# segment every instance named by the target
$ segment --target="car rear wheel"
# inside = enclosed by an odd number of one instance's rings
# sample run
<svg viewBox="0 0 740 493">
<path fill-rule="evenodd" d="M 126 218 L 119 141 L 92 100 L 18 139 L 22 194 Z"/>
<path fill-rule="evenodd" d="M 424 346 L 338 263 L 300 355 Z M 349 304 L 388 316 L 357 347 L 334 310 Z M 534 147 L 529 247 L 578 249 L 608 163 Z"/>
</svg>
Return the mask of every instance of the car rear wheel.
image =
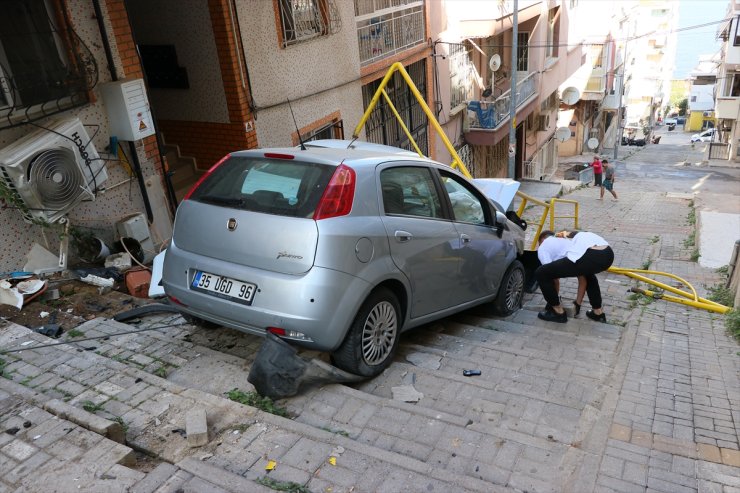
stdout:
<svg viewBox="0 0 740 493">
<path fill-rule="evenodd" d="M 501 283 L 497 296 L 493 302 L 493 308 L 497 315 L 504 316 L 509 315 L 520 308 L 523 296 L 525 281 L 525 271 L 523 265 L 516 259 L 509 267 L 503 277 Z"/>
<path fill-rule="evenodd" d="M 401 315 L 400 306 L 397 298 L 389 289 L 381 288 L 375 291 L 366 299 L 350 327 L 343 343 L 332 355 L 332 360 L 336 366 L 346 371 L 359 375 L 371 377 L 380 373 L 391 363 L 398 344 L 401 325 Z"/>
</svg>

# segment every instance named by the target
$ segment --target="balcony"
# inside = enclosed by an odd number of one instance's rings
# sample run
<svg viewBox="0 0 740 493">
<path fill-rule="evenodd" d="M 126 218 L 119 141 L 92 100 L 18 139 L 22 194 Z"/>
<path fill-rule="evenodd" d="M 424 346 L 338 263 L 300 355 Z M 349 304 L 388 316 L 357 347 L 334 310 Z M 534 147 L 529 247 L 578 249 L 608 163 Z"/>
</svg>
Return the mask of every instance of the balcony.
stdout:
<svg viewBox="0 0 740 493">
<path fill-rule="evenodd" d="M 715 117 L 718 119 L 727 119 L 734 120 L 738 119 L 738 113 L 740 109 L 740 97 L 717 97 L 715 104 Z"/>
<path fill-rule="evenodd" d="M 606 86 L 606 77 L 605 70 L 600 67 L 593 69 L 584 89 L 582 99 L 589 100 L 600 100 L 603 96 Z"/>
<path fill-rule="evenodd" d="M 604 97 L 601 107 L 602 110 L 611 110 L 613 111 L 618 109 L 620 105 L 619 104 L 619 98 L 617 94 L 609 94 Z"/>
<path fill-rule="evenodd" d="M 360 58 L 360 62 L 364 66 L 400 52 L 425 42 L 426 36 L 425 30 L 423 1 L 393 0 L 355 0 L 356 25 Z"/>
<path fill-rule="evenodd" d="M 470 118 L 466 111 L 466 127 L 471 130 L 481 130 L 490 131 L 497 130 L 508 118 L 510 114 L 511 91 L 509 90 L 494 101 L 470 101 L 468 104 L 468 110 L 475 113 L 475 118 Z M 516 101 L 518 110 L 525 105 L 536 92 L 536 73 L 531 73 L 517 83 Z"/>
</svg>

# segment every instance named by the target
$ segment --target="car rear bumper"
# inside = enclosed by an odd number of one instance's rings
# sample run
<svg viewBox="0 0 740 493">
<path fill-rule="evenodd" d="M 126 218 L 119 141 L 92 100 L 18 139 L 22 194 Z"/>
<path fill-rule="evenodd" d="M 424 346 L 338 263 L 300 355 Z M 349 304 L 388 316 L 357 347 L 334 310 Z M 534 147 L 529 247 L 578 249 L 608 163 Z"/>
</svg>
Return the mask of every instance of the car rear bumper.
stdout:
<svg viewBox="0 0 740 493">
<path fill-rule="evenodd" d="M 311 340 L 288 338 L 314 349 L 332 351 L 341 343 L 360 305 L 372 287 L 360 278 L 334 270 L 316 267 L 301 275 L 283 274 L 250 267 L 236 266 L 232 263 L 191 254 L 172 244 L 168 249 L 163 270 L 162 283 L 166 294 L 180 302 L 183 311 L 194 316 L 251 334 L 264 335 L 267 327 L 274 327 L 301 332 Z M 256 284 L 257 290 L 251 307 L 190 289 L 190 281 L 196 269 Z"/>
</svg>

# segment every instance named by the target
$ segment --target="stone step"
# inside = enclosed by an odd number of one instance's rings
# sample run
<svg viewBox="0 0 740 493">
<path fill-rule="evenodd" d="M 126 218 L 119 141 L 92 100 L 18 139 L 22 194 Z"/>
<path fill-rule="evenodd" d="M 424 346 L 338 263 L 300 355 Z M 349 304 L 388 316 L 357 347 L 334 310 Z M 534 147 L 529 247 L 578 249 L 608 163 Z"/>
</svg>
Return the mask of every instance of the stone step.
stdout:
<svg viewBox="0 0 740 493">
<path fill-rule="evenodd" d="M 114 416 L 125 424 L 127 444 L 181 468 L 167 480 L 181 486 L 192 481 L 208 481 L 227 491 L 256 491 L 245 487 L 242 477 L 251 482 L 264 482 L 266 477 L 278 483 L 295 482 L 316 491 L 347 489 L 367 489 L 373 491 L 397 491 L 418 489 L 442 491 L 503 491 L 502 487 L 486 479 L 484 474 L 455 477 L 432 461 L 426 462 L 403 453 L 354 440 L 339 434 L 261 411 L 213 394 L 179 385 L 113 359 L 67 345 L 48 346 L 50 339 L 19 326 L 9 325 L 0 335 L 0 345 L 11 350 L 24 349 L 9 357 L 5 375 L 48 399 L 60 397 L 74 407 L 85 407 L 97 414 Z M 198 407 L 206 408 L 210 441 L 204 446 L 193 450 L 182 435 L 187 412 Z M 77 328 L 81 332 L 92 333 L 93 320 Z M 118 323 L 121 332 L 130 331 L 130 326 Z M 204 467 L 210 471 L 205 478 L 200 475 Z M 267 476 L 272 460 L 277 464 Z M 103 321 L 106 326 L 115 326 L 116 322 Z M 466 454 L 465 464 L 473 452 L 472 448 Z"/>
</svg>

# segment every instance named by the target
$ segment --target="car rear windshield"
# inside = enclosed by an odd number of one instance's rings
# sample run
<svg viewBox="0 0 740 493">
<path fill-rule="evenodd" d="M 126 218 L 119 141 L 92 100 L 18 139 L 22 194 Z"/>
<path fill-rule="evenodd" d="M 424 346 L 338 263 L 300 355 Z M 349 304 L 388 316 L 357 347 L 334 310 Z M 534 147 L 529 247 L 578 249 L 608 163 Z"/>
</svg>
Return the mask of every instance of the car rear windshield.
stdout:
<svg viewBox="0 0 740 493">
<path fill-rule="evenodd" d="M 293 217 L 312 217 L 320 199 L 336 167 L 331 166 L 277 159 L 232 156 L 210 174 L 208 178 L 194 191 L 190 198 L 192 200 L 246 210 Z"/>
</svg>

